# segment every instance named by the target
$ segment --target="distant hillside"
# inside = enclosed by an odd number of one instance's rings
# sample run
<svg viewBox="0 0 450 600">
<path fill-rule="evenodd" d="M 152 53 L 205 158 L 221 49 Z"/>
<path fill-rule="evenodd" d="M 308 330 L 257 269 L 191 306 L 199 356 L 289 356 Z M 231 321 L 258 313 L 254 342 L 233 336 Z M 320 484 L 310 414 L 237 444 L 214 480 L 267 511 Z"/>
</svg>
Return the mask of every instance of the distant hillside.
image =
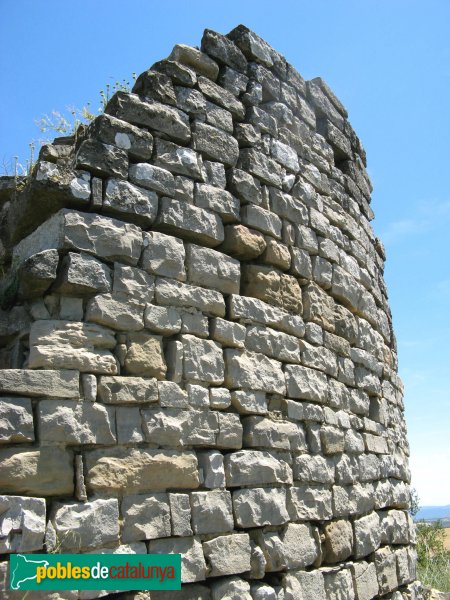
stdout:
<svg viewBox="0 0 450 600">
<path fill-rule="evenodd" d="M 426 506 L 422 507 L 416 515 L 414 520 L 432 520 L 439 519 L 450 518 L 450 504 L 445 506 Z"/>
</svg>

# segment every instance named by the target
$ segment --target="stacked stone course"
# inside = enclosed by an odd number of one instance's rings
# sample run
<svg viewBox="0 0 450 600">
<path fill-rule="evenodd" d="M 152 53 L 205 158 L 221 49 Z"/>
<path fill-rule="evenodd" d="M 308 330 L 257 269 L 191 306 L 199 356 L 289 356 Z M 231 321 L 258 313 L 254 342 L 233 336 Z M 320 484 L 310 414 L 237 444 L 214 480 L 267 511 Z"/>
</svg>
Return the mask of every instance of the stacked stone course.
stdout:
<svg viewBox="0 0 450 600">
<path fill-rule="evenodd" d="M 5 271 L 0 329 L 0 519 L 2 598 L 19 597 L 7 589 L 9 552 L 56 552 L 182 553 L 182 591 L 171 595 L 153 591 L 146 597 L 197 600 L 323 600 L 418 599 L 421 593 L 415 581 L 414 529 L 409 513 L 408 450 L 395 342 L 383 273 L 385 250 L 372 231 L 371 189 L 364 150 L 349 122 L 346 110 L 321 78 L 307 81 L 278 53 L 249 29 L 239 26 L 225 36 L 206 29 L 200 50 L 182 45 L 138 78 L 132 93 L 117 92 L 102 115 L 72 136 L 43 147 L 32 177 L 18 190 L 0 190 Z M 82 599 L 102 597 L 111 592 L 54 592 L 45 598 Z M 127 598 L 145 597 L 130 591 Z"/>
</svg>

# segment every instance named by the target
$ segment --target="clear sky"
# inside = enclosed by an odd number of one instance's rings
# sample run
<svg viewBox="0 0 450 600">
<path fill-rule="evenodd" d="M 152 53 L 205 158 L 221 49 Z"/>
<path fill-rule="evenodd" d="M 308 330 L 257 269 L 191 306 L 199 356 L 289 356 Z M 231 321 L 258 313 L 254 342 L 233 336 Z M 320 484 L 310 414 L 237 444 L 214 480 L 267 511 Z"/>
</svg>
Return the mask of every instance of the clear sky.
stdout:
<svg viewBox="0 0 450 600">
<path fill-rule="evenodd" d="M 388 258 L 386 274 L 399 349 L 400 372 L 406 387 L 405 399 L 414 483 L 423 504 L 450 504 L 450 188 L 450 1 L 444 0 L 172 0 L 167 2 L 146 0 L 0 0 L 0 68 L 2 88 L 0 119 L 0 165 L 11 165 L 13 155 L 26 162 L 29 141 L 43 137 L 33 121 L 54 109 L 62 112 L 68 106 L 99 105 L 99 92 L 108 83 L 130 78 L 168 55 L 176 42 L 199 46 L 204 27 L 225 33 L 241 22 L 257 32 L 286 57 L 306 79 L 323 76 L 348 109 L 351 122 L 368 152 L 368 169 L 374 183 L 373 206 L 376 216 L 374 228 L 386 245 Z"/>
</svg>

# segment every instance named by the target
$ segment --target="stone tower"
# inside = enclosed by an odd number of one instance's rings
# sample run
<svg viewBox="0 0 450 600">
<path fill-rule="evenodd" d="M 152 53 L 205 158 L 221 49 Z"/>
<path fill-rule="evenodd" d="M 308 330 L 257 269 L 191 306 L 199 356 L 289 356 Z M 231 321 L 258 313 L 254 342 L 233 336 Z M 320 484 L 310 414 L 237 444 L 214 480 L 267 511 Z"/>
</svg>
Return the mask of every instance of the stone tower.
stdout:
<svg viewBox="0 0 450 600">
<path fill-rule="evenodd" d="M 416 599 L 414 531 L 409 513 L 408 452 L 396 350 L 383 272 L 384 248 L 371 229 L 370 186 L 364 149 L 349 122 L 347 111 L 321 78 L 306 81 L 278 52 L 242 25 L 225 36 L 206 29 L 199 50 L 181 44 L 137 79 L 132 93 L 116 92 L 103 114 L 71 136 L 43 147 L 33 173 L 24 181 L 3 180 L 1 188 L 4 278 L 2 290 L 0 373 L 0 569 L 4 598 L 18 598 L 8 588 L 8 554 L 20 552 L 182 553 L 182 593 L 126 594 L 126 598 L 193 600 L 325 600 Z M 55 592 L 49 599 L 97 598 L 99 593 Z"/>
</svg>

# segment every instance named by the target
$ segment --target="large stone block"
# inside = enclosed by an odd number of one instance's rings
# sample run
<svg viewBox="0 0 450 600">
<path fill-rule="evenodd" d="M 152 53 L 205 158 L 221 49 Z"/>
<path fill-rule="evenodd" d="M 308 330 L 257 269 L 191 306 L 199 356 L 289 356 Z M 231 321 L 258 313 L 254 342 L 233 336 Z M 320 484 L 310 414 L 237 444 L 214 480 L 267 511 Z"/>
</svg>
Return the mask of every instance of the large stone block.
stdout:
<svg viewBox="0 0 450 600">
<path fill-rule="evenodd" d="M 201 446 L 215 446 L 219 428 L 217 413 L 208 411 L 196 411 L 173 409 L 162 409 L 160 410 L 148 410 L 142 411 L 142 415 L 145 437 L 148 442 L 162 446 L 177 447 L 190 445 Z"/>
<path fill-rule="evenodd" d="M 282 370 L 282 364 L 261 354 L 238 350 L 230 349 L 224 349 L 225 365 L 225 385 L 230 388 L 242 388 L 252 390 L 259 390 L 267 392 L 285 394 L 285 387 L 284 374 Z"/>
<path fill-rule="evenodd" d="M 183 147 L 161 139 L 155 138 L 155 165 L 159 167 L 167 170 L 175 174 L 189 177 L 197 180 L 202 179 L 202 163 L 200 155 L 190 148 Z"/>
<path fill-rule="evenodd" d="M 45 496 L 72 496 L 74 488 L 74 477 L 73 456 L 71 452 L 58 448 L 43 447 L 36 449 L 10 448 L 0 449 L 0 488 L 5 493 L 10 493 L 16 495 Z"/>
<path fill-rule="evenodd" d="M 59 398 L 79 398 L 79 375 L 78 371 L 70 370 L 53 370 L 37 371 L 21 369 L 2 369 L 0 372 L 0 392 L 6 394 L 10 393 L 36 397 L 37 396 L 43 396 Z"/>
<path fill-rule="evenodd" d="M 110 495 L 143 493 L 150 491 L 162 491 L 169 488 L 196 489 L 199 485 L 196 454 L 190 451 L 180 452 L 173 450 L 112 448 L 105 450 L 95 450 L 86 454 L 86 483 L 89 490 L 93 492 L 100 492 Z"/>
<path fill-rule="evenodd" d="M 189 283 L 213 288 L 225 294 L 238 294 L 240 286 L 240 265 L 238 261 L 226 255 L 211 249 L 204 248 L 190 243 L 187 247 L 187 268 Z"/>
<path fill-rule="evenodd" d="M 192 515 L 192 524 L 195 534 L 201 534 L 224 533 L 233 531 L 234 525 L 231 495 L 229 491 L 214 490 L 216 491 L 198 492 L 192 492 L 190 496 Z"/>
<path fill-rule="evenodd" d="M 247 328 L 245 344 L 247 349 L 254 352 L 259 352 L 277 360 L 290 363 L 300 363 L 300 350 L 299 341 L 296 337 L 264 327 L 258 326 L 251 326 Z"/>
<path fill-rule="evenodd" d="M 131 158 L 137 160 L 150 160 L 153 147 L 153 136 L 147 131 L 131 125 L 126 122 L 106 114 L 103 114 L 94 119 L 89 127 L 89 131 L 93 137 L 97 139 L 104 144 L 114 145 L 121 149 L 126 151 Z"/>
<path fill-rule="evenodd" d="M 104 376 L 99 378 L 98 389 L 98 395 L 100 400 L 106 404 L 128 404 L 153 403 L 158 401 L 158 395 L 157 380 L 153 378 L 151 379 L 146 379 L 139 377 L 124 377 L 118 376 L 110 377 Z"/>
<path fill-rule="evenodd" d="M 201 543 L 198 537 L 182 537 L 180 538 L 174 538 L 153 540 L 149 542 L 148 549 L 148 553 L 177 554 L 181 554 L 182 558 L 182 575 L 181 577 L 182 583 L 187 583 L 205 580 L 207 569 Z"/>
<path fill-rule="evenodd" d="M 163 351 L 161 336 L 154 336 L 144 333 L 133 333 L 128 336 L 128 346 L 124 361 L 124 368 L 126 373 L 134 376 L 153 377 L 157 379 L 164 379 L 167 369 Z"/>
<path fill-rule="evenodd" d="M 151 190 L 168 197 L 174 197 L 175 193 L 175 180 L 173 174 L 169 171 L 160 167 L 146 163 L 138 163 L 130 165 L 129 172 L 130 181 L 140 187 Z"/>
<path fill-rule="evenodd" d="M 225 237 L 224 243 L 220 246 L 220 250 L 240 260 L 251 260 L 261 255 L 266 247 L 266 242 L 262 233 L 258 231 L 249 228 L 243 225 L 228 225 L 224 229 Z"/>
<path fill-rule="evenodd" d="M 245 533 L 240 533 L 220 536 L 208 541 L 203 542 L 203 549 L 205 557 L 210 567 L 209 577 L 229 575 L 250 571 L 250 565 L 251 551 L 249 535 Z"/>
<path fill-rule="evenodd" d="M 296 521 L 301 520 L 305 521 L 314 520 L 327 520 L 331 518 L 333 514 L 332 507 L 332 494 L 328 486 L 315 484 L 305 484 L 303 485 L 298 485 L 289 489 L 287 495 L 287 506 L 291 519 Z"/>
<path fill-rule="evenodd" d="M 83 252 L 79 253 L 69 252 L 63 259 L 58 278 L 55 284 L 55 290 L 64 295 L 69 296 L 82 297 L 99 293 L 107 293 L 111 291 L 111 273 L 109 268 L 104 264 L 92 256 Z"/>
<path fill-rule="evenodd" d="M 234 137 L 221 130 L 204 123 L 196 122 L 193 133 L 193 140 L 194 148 L 206 158 L 210 160 L 223 162 L 226 165 L 232 167 L 235 165 L 239 155 L 239 148 L 238 143 Z"/>
<path fill-rule="evenodd" d="M 224 239 L 224 232 L 222 223 L 218 215 L 210 211 L 188 204 L 184 202 L 167 198 L 163 198 L 160 203 L 160 210 L 155 225 L 155 229 L 210 247 L 218 246 Z"/>
<path fill-rule="evenodd" d="M 331 563 L 344 561 L 353 553 L 353 531 L 351 523 L 345 520 L 338 520 L 325 524 L 323 531 L 325 539 L 324 542 L 324 560 Z"/>
<path fill-rule="evenodd" d="M 20 242 L 14 249 L 15 261 L 22 262 L 37 252 L 49 249 L 66 250 L 75 250 L 95 255 L 108 261 L 116 260 L 132 265 L 136 265 L 140 257 L 142 246 L 142 234 L 140 229 L 134 225 L 99 215 L 82 213 L 66 209 L 62 209 L 47 221 L 41 225 L 31 234 Z"/>
<path fill-rule="evenodd" d="M 119 263 L 115 263 L 114 268 L 114 273 L 113 294 L 117 294 L 119 299 L 121 293 L 131 300 L 139 304 L 153 301 L 154 291 L 154 285 L 155 279 L 144 270 L 133 267 L 123 265 Z"/>
<path fill-rule="evenodd" d="M 81 169 L 85 169 L 101 177 L 110 176 L 115 177 L 126 178 L 128 171 L 128 156 L 125 151 L 115 146 L 102 143 L 93 139 L 86 139 L 81 144 L 76 155 L 76 168 Z"/>
<path fill-rule="evenodd" d="M 197 184 L 195 190 L 194 201 L 196 206 L 211 210 L 219 215 L 222 219 L 224 223 L 232 223 L 240 220 L 240 203 L 238 199 L 232 196 L 229 192 L 214 186 L 206 184 Z"/>
<path fill-rule="evenodd" d="M 216 342 L 209 340 L 204 340 L 191 335 L 181 335 L 181 339 L 183 346 L 183 363 L 184 375 L 187 380 L 194 382 L 203 382 L 218 385 L 222 384 L 224 380 L 224 361 L 221 346 Z"/>
<path fill-rule="evenodd" d="M 145 306 L 142 301 L 138 301 L 121 292 L 109 294 L 100 294 L 89 300 L 86 309 L 86 320 L 118 330 L 131 331 L 138 331 L 144 328 L 143 315 Z"/>
<path fill-rule="evenodd" d="M 320 550 L 317 530 L 309 525 L 289 523 L 281 532 L 269 532 L 265 533 L 264 530 L 255 530 L 255 539 L 262 549 L 267 562 L 266 567 L 266 572 L 271 572 L 301 568 L 303 568 L 313 564 L 319 555 Z"/>
<path fill-rule="evenodd" d="M 41 498 L 30 498 L 18 496 L 6 496 L 2 495 L 0 498 L 0 553 L 19 552 L 31 552 L 43 549 L 46 524 L 46 508 L 45 499 Z"/>
<path fill-rule="evenodd" d="M 358 600 L 370 600 L 378 594 L 379 589 L 375 564 L 362 561 L 351 563 L 350 569 L 352 574 L 354 587 Z"/>
<path fill-rule="evenodd" d="M 298 365 L 287 365 L 285 369 L 287 390 L 288 397 L 299 399 L 309 400 L 322 403 L 325 403 L 327 399 L 327 376 L 319 371 Z"/>
<path fill-rule="evenodd" d="M 115 428 L 115 419 L 114 410 L 98 403 L 48 400 L 40 400 L 38 410 L 38 417 L 39 437 L 42 443 L 49 445 L 58 444 L 76 445 L 81 444 L 112 444 L 116 443 Z"/>
<path fill-rule="evenodd" d="M 34 433 L 32 406 L 30 398 L 24 398 L 4 397 L 0 399 L 0 444 L 11 443 L 33 442 L 35 438 Z"/>
<path fill-rule="evenodd" d="M 55 503 L 51 520 L 56 536 L 57 544 L 62 552 L 79 552 L 85 550 L 97 548 L 119 541 L 119 508 L 117 499 L 99 499 L 86 503 Z"/>
<path fill-rule="evenodd" d="M 302 307 L 302 296 L 301 289 L 296 279 L 289 275 L 278 272 L 271 267 L 256 265 L 248 265 L 246 264 L 242 266 L 242 291 L 243 295 L 257 298 L 274 306 L 283 308 L 296 314 L 301 313 Z"/>
<path fill-rule="evenodd" d="M 242 528 L 257 527 L 268 525 L 273 526 L 285 524 L 290 519 L 286 507 L 286 491 L 282 488 L 253 488 L 247 489 L 237 490 L 233 492 L 233 507 L 237 526 Z"/>
<path fill-rule="evenodd" d="M 225 303 L 222 294 L 216 291 L 180 283 L 176 281 L 163 279 L 158 278 L 156 282 L 156 300 L 159 305 L 192 308 L 197 309 L 205 313 L 221 317 L 225 316 Z"/>
<path fill-rule="evenodd" d="M 171 515 L 168 494 L 162 493 L 157 494 L 133 495 L 124 498 L 121 504 L 121 510 L 123 518 L 122 542 L 128 542 L 166 537 L 171 536 Z"/>
<path fill-rule="evenodd" d="M 340 600 L 338 599 L 355 600 L 355 595 L 353 587 L 352 575 L 348 569 L 343 569 L 339 571 L 332 571 L 324 574 L 324 578 L 326 597 L 331 599 Z"/>
<path fill-rule="evenodd" d="M 278 458 L 276 454 L 266 451 L 246 450 L 242 450 L 238 452 L 227 454 L 224 459 L 225 472 L 227 487 L 253 486 L 258 485 L 276 483 L 281 483 L 292 484 L 292 470 L 288 463 L 284 460 L 285 456 L 283 453 L 283 458 Z"/>
<path fill-rule="evenodd" d="M 175 279 L 182 281 L 186 281 L 185 262 L 185 250 L 182 240 L 172 236 L 157 232 L 144 233 L 144 250 L 142 256 L 142 267 L 150 273 L 161 276 Z"/>
<path fill-rule="evenodd" d="M 377 550 L 381 542 L 380 519 L 377 513 L 373 511 L 373 513 L 355 520 L 354 522 L 355 550 L 354 552 L 355 558 L 362 558 Z"/>
<path fill-rule="evenodd" d="M 140 188 L 128 182 L 114 179 L 108 179 L 106 186 L 103 204 L 102 212 L 113 215 L 146 228 L 152 224 L 156 217 L 158 209 L 158 197 L 155 192 Z"/>
</svg>

